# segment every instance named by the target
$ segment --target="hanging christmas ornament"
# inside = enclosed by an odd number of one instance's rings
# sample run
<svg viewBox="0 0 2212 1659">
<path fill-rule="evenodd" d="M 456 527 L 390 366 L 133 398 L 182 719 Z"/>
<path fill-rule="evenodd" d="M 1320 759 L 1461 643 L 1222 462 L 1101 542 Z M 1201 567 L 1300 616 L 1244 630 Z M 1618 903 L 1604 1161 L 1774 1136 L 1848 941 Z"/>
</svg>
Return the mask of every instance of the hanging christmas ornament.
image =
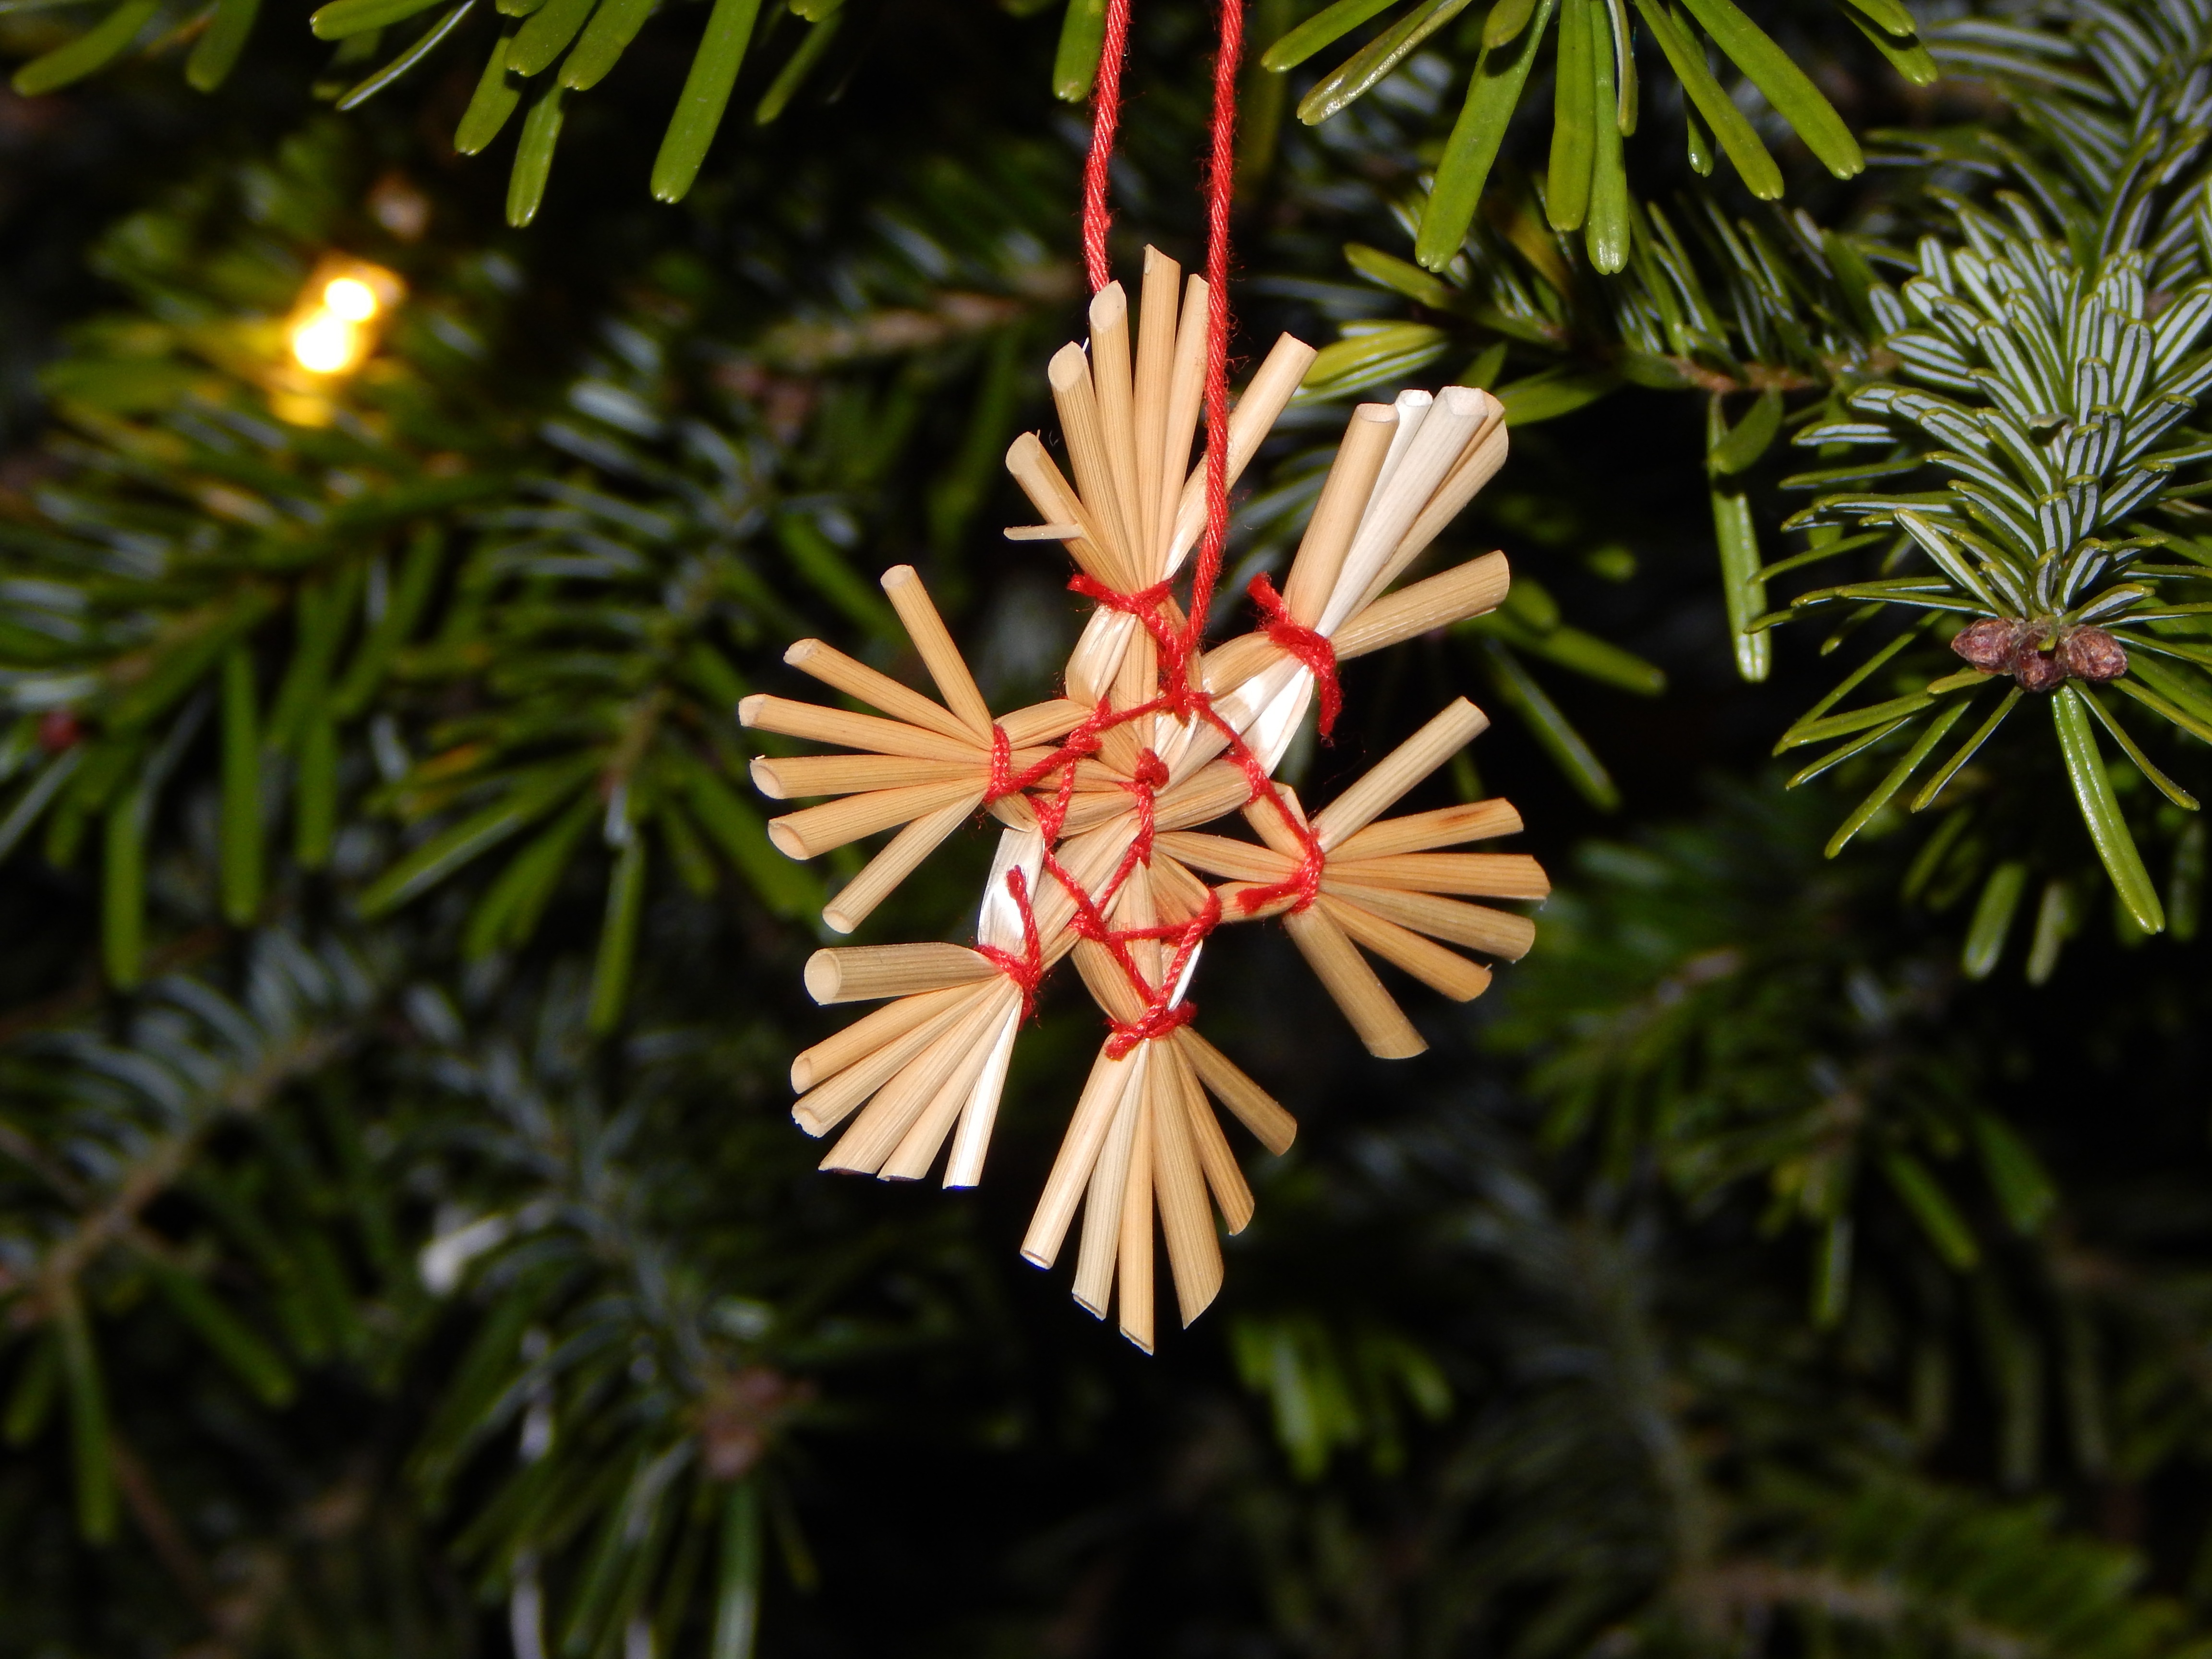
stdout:
<svg viewBox="0 0 2212 1659">
<path fill-rule="evenodd" d="M 1224 304 L 1237 12 L 1226 3 L 1217 72 L 1207 276 L 1147 248 L 1137 317 L 1106 270 L 1104 190 L 1127 6 L 1110 5 L 1086 192 L 1085 246 L 1094 288 L 1088 343 L 1065 346 L 1047 369 L 1073 483 L 1035 434 L 1016 440 L 1006 463 L 1041 520 L 1006 535 L 1064 546 L 1094 607 L 1066 666 L 1064 696 L 994 718 L 915 570 L 898 566 L 882 582 L 939 696 L 934 700 L 816 640 L 793 645 L 787 663 L 878 712 L 874 714 L 757 695 L 740 704 L 744 724 L 848 751 L 754 762 L 755 783 L 771 798 L 827 798 L 771 823 L 775 845 L 802 860 L 887 830 L 897 832 L 823 913 L 830 928 L 849 933 L 948 836 L 983 811 L 1002 825 L 971 948 L 939 943 L 824 949 L 808 963 L 805 981 L 817 1002 L 884 1004 L 793 1061 L 796 1121 L 832 1142 L 823 1169 L 920 1180 L 943 1159 L 946 1187 L 979 1182 L 1017 1035 L 1051 968 L 1069 957 L 1109 1026 L 1021 1248 L 1034 1264 L 1052 1267 L 1081 1214 L 1073 1297 L 1148 1352 L 1154 1346 L 1155 1220 L 1186 1326 L 1213 1300 L 1224 1277 L 1215 1210 L 1232 1234 L 1250 1221 L 1255 1202 L 1212 1103 L 1279 1154 L 1296 1133 L 1290 1114 L 1193 1027 L 1188 990 L 1208 935 L 1220 924 L 1277 917 L 1372 1054 L 1402 1059 L 1425 1047 L 1363 951 L 1460 1001 L 1481 994 L 1491 970 L 1449 945 L 1510 961 L 1534 940 L 1528 917 L 1466 899 L 1540 900 L 1549 889 L 1533 858 L 1443 850 L 1518 831 L 1514 809 L 1490 800 L 1387 819 L 1382 814 L 1486 728 L 1481 711 L 1460 698 L 1315 815 L 1272 775 L 1310 710 L 1327 738 L 1340 712 L 1339 664 L 1498 605 L 1510 580 L 1500 553 L 1401 586 L 1398 582 L 1505 459 L 1503 408 L 1484 391 L 1454 386 L 1355 409 L 1281 592 L 1257 578 L 1258 629 L 1202 648 L 1228 529 L 1227 495 L 1287 404 L 1316 353 L 1285 334 L 1230 408 Z M 1255 840 L 1200 830 L 1241 816 Z M 1202 414 L 1206 448 L 1189 466 Z"/>
</svg>

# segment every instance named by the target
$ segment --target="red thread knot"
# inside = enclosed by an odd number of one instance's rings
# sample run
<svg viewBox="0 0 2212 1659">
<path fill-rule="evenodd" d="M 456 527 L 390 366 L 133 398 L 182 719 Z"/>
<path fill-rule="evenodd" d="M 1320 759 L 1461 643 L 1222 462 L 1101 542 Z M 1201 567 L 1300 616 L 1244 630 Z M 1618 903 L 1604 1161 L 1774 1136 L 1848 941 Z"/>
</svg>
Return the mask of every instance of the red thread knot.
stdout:
<svg viewBox="0 0 2212 1659">
<path fill-rule="evenodd" d="M 1171 620 L 1172 576 L 1133 592 L 1121 592 L 1085 573 L 1078 573 L 1067 584 L 1070 590 L 1091 599 L 1104 609 L 1134 617 L 1152 635 L 1157 646 L 1160 704 L 1178 720 L 1188 719 L 1201 695 L 1191 684 L 1189 665 L 1200 629 L 1200 618 L 1194 615 L 1178 624 Z"/>
<path fill-rule="evenodd" d="M 1062 782 L 1072 785 L 1074 763 L 1095 754 L 1100 745 L 1100 732 L 1112 723 L 1096 714 L 1073 729 L 1060 746 L 1019 773 L 1012 772 L 1011 740 L 1002 726 L 994 723 L 992 748 L 984 804 L 988 805 L 1007 796 L 1025 793 L 1054 771 L 1069 769 Z"/>
<path fill-rule="evenodd" d="M 1194 1005 L 1186 1000 L 1171 1006 L 1156 1002 L 1136 1021 L 1114 1024 L 1113 1033 L 1106 1045 L 1108 1054 L 1116 1060 L 1124 1057 L 1142 1042 L 1161 1037 L 1191 1021 L 1196 1012 Z"/>
<path fill-rule="evenodd" d="M 1069 590 L 1090 598 L 1107 609 L 1143 618 L 1156 614 L 1158 607 L 1172 592 L 1173 579 L 1167 579 L 1133 592 L 1124 592 L 1111 587 L 1085 572 L 1078 572 L 1067 583 Z"/>
<path fill-rule="evenodd" d="M 1314 677 L 1319 701 L 1318 733 L 1324 741 L 1331 738 L 1334 724 L 1342 708 L 1342 695 L 1338 676 L 1336 655 L 1330 640 L 1317 631 L 1297 622 L 1290 614 L 1287 605 L 1264 572 L 1255 576 L 1246 590 L 1262 611 L 1263 630 L 1270 641 L 1308 669 Z"/>
</svg>

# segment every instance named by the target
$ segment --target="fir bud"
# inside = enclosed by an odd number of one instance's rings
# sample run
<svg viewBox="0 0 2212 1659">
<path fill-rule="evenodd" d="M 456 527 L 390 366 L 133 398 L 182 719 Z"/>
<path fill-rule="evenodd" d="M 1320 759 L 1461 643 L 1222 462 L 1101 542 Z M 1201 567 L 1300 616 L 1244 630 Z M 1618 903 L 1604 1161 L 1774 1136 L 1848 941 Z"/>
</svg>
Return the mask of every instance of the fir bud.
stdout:
<svg viewBox="0 0 2212 1659">
<path fill-rule="evenodd" d="M 1989 673 L 2010 672 L 2025 690 L 2047 692 L 2069 677 L 2099 684 L 2118 678 L 2127 672 L 2128 659 L 2123 645 L 2106 629 L 2092 627 L 2075 629 L 2056 641 L 2049 627 L 2014 618 L 1984 617 L 1963 629 L 1950 642 L 1954 652 L 1974 668 Z"/>
<path fill-rule="evenodd" d="M 2027 629 L 2014 619 L 1991 617 L 1973 623 L 1954 637 L 1950 645 L 1954 653 L 1974 668 L 1990 673 L 2009 671 L 2014 665 L 2015 652 Z"/>
<path fill-rule="evenodd" d="M 2118 639 L 2101 628 L 2089 627 L 2076 629 L 2067 637 L 2058 653 L 2067 674 L 2085 681 L 2102 684 L 2124 675 L 2129 666 L 2126 652 Z"/>
<path fill-rule="evenodd" d="M 2039 692 L 2053 690 L 2068 677 L 2068 669 L 2058 651 L 2045 648 L 2040 640 L 2023 640 L 2017 651 L 2013 671 L 2015 680 L 2025 690 Z"/>
</svg>

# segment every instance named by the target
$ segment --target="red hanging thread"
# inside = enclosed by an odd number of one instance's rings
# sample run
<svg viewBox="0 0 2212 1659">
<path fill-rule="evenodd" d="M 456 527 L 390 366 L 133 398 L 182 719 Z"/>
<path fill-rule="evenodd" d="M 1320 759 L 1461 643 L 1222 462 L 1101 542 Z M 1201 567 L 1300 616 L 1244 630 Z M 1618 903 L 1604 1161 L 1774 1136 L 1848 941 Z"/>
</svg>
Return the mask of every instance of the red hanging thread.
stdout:
<svg viewBox="0 0 2212 1659">
<path fill-rule="evenodd" d="M 1135 868 L 1152 860 L 1155 795 L 1169 781 L 1165 766 L 1148 750 L 1127 787 L 1136 798 L 1139 832 L 1101 893 L 1093 896 L 1061 866 L 1053 851 L 1073 803 L 1077 764 L 1097 752 L 1104 732 L 1156 712 L 1204 720 L 1225 738 L 1228 756 L 1246 775 L 1254 800 L 1266 799 L 1297 835 L 1307 854 L 1292 881 L 1302 909 L 1317 893 L 1322 858 L 1316 838 L 1285 802 L 1257 757 L 1218 714 L 1189 672 L 1219 575 L 1229 526 L 1227 354 L 1230 216 L 1234 181 L 1237 76 L 1243 42 L 1243 0 L 1221 0 L 1207 173 L 1206 526 L 1194 570 L 1192 609 L 1178 626 L 1170 622 L 1172 581 L 1126 595 L 1080 574 L 1069 586 L 1107 608 L 1137 617 L 1158 643 L 1163 693 L 1132 708 L 1115 710 L 1105 698 L 1049 755 L 1017 775 L 1007 734 L 995 726 L 987 800 L 1024 793 L 1056 770 L 1061 775 L 1052 799 L 1035 803 L 1044 871 L 1067 892 L 1074 906 L 1072 931 L 1105 947 L 1146 1006 L 1139 1019 L 1113 1024 L 1108 1051 L 1117 1057 L 1188 1022 L 1195 1008 L 1174 995 L 1194 951 L 1221 920 L 1220 900 L 1210 892 L 1204 910 L 1187 922 L 1117 931 L 1104 915 Z M 1107 0 L 1091 147 L 1085 169 L 1082 241 L 1087 277 L 1094 293 L 1109 284 L 1109 185 L 1131 0 Z M 1025 880 L 1018 869 L 1007 872 L 1008 890 L 1022 919 L 1025 945 L 1021 955 L 987 945 L 977 947 L 1022 988 L 1026 1018 L 1042 971 L 1042 947 Z M 1271 637 L 1313 669 L 1322 690 L 1324 730 L 1338 702 L 1333 652 L 1318 635 L 1274 635 L 1274 625 L 1297 629 L 1284 616 L 1271 622 Z M 1128 947 L 1134 940 L 1173 939 L 1177 948 L 1159 986 L 1146 981 Z"/>
<path fill-rule="evenodd" d="M 1286 603 L 1263 572 L 1249 583 L 1247 592 L 1261 610 L 1266 634 L 1278 647 L 1307 668 L 1315 678 L 1319 704 L 1318 732 L 1324 741 L 1330 738 L 1335 720 L 1342 710 L 1342 696 L 1334 647 L 1327 636 L 1298 623 L 1291 616 Z"/>
<path fill-rule="evenodd" d="M 1085 170 L 1082 240 L 1087 276 L 1093 293 L 1107 286 L 1111 278 L 1106 240 L 1111 220 L 1109 196 L 1110 163 L 1118 124 L 1121 77 L 1126 57 L 1131 0 L 1108 0 L 1101 52 L 1094 94 L 1094 128 Z"/>
<path fill-rule="evenodd" d="M 1228 531 L 1227 483 L 1228 421 L 1227 370 L 1230 217 L 1234 180 L 1237 69 L 1242 49 L 1243 0 L 1220 0 L 1220 29 L 1215 70 L 1207 182 L 1208 245 L 1207 248 L 1208 317 L 1205 398 L 1207 432 L 1206 459 L 1207 520 L 1194 574 L 1188 627 L 1191 640 L 1201 639 L 1213 591 L 1218 580 Z"/>
<path fill-rule="evenodd" d="M 1227 536 L 1227 349 L 1230 325 L 1227 296 L 1237 116 L 1237 76 L 1242 53 L 1244 0 L 1220 0 L 1218 44 L 1215 64 L 1206 181 L 1208 317 L 1206 382 L 1207 520 L 1194 573 L 1192 608 L 1186 626 L 1186 642 L 1201 638 Z M 1112 220 L 1108 198 L 1112 150 L 1118 126 L 1121 71 L 1127 52 L 1130 0 L 1107 0 L 1103 41 L 1094 94 L 1094 132 L 1085 166 L 1082 236 L 1087 274 L 1094 292 L 1111 280 L 1105 240 Z"/>
</svg>

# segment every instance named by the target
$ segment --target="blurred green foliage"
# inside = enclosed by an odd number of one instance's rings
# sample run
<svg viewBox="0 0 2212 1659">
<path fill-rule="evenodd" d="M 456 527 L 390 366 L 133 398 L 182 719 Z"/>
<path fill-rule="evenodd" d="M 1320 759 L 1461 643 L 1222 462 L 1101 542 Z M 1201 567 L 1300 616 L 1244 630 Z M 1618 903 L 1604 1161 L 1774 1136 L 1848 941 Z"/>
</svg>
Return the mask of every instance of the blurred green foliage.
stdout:
<svg viewBox="0 0 2212 1659">
<path fill-rule="evenodd" d="M 1519 426 L 1561 417 L 1624 386 L 1702 393 L 1713 532 L 1739 674 L 1767 679 L 1776 624 L 1843 607 L 1821 653 L 1866 643 L 1858 665 L 1782 732 L 1775 752 L 1823 744 L 1796 781 L 1838 769 L 1870 786 L 1834 832 L 1832 854 L 1899 810 L 1940 812 L 1929 855 L 1985 883 L 1964 954 L 1988 972 L 2032 868 L 2046 895 L 2100 886 L 2076 851 L 2055 848 L 2029 799 L 2048 798 L 2054 770 L 2074 800 L 2102 872 L 2141 931 L 2160 932 L 2172 900 L 2193 931 L 2194 793 L 2209 726 L 2194 583 L 2203 577 L 2193 499 L 2207 452 L 2191 419 L 2212 359 L 2201 337 L 2211 304 L 2197 72 L 2208 15 L 2181 3 L 2125 14 L 2095 7 L 2039 29 L 1972 18 L 1931 27 L 1936 58 L 1978 76 L 2017 114 L 2012 129 L 1958 125 L 1878 132 L 1884 161 L 1923 181 L 1826 226 L 1802 210 L 1737 216 L 1706 185 L 1638 205 L 1617 278 L 1544 220 L 1546 196 L 1534 183 L 1494 191 L 1458 267 L 1443 278 L 1364 243 L 1344 250 L 1359 275 L 1415 302 L 1425 320 L 1354 324 L 1316 367 L 1343 393 L 1393 378 L 1406 362 L 1470 349 Z M 1782 525 L 1806 539 L 1778 557 L 1764 552 L 1753 495 L 1765 486 L 1820 495 Z M 1995 657 L 1965 668 L 1942 645 L 1978 618 L 2004 635 Z M 2063 667 L 2082 632 L 2123 646 L 2124 673 Z M 2026 695 L 2049 704 L 2054 738 L 2027 739 L 2011 720 Z M 1822 464 L 1777 479 L 1776 441 L 1785 435 Z M 1806 574 L 1840 559 L 1863 574 L 1808 587 Z M 2148 749 L 2112 703 L 2152 720 Z M 1769 610 L 1783 577 L 1799 590 L 1784 610 Z M 2155 874 L 2143 842 L 2166 854 Z"/>
</svg>

